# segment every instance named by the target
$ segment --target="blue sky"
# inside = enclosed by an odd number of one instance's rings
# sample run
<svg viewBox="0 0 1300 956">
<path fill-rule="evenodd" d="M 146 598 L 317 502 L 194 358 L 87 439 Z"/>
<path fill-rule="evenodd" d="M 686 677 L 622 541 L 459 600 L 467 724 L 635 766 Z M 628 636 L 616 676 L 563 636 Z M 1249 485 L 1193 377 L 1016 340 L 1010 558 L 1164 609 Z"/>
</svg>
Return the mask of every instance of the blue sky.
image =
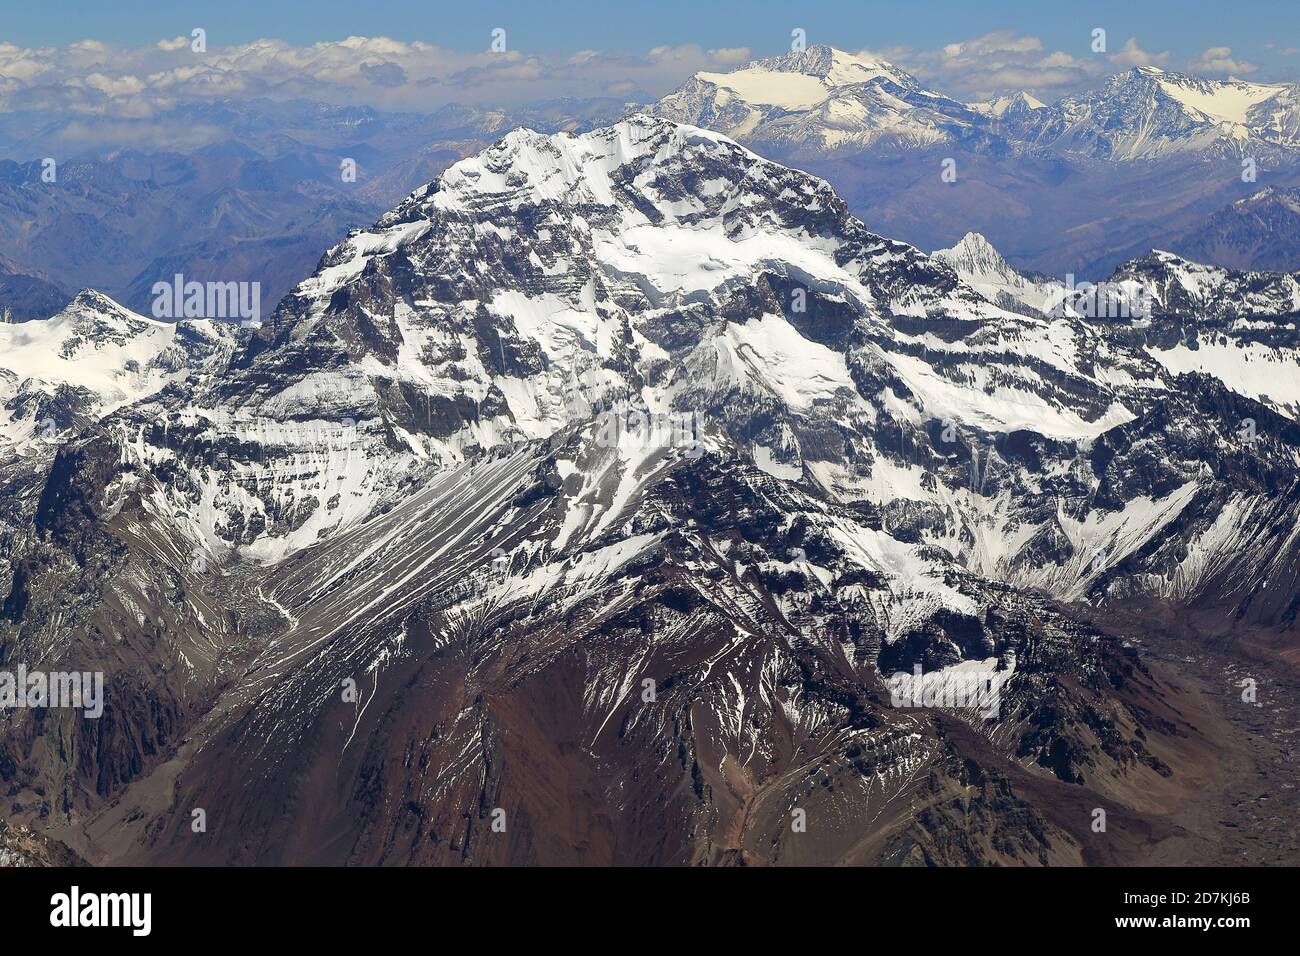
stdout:
<svg viewBox="0 0 1300 956">
<path fill-rule="evenodd" d="M 493 2 L 418 0 L 197 0 L 183 4 L 168 0 L 48 0 L 42 3 L 1 0 L 0 39 L 22 46 L 58 46 L 87 38 L 125 46 L 149 43 L 203 26 L 214 44 L 275 37 L 296 44 L 339 39 L 353 34 L 415 40 L 464 51 L 484 49 L 492 26 L 505 27 L 514 46 L 536 52 L 567 53 L 583 49 L 642 51 L 655 46 L 693 43 L 705 47 L 748 47 L 764 55 L 783 49 L 793 25 L 808 29 L 810 42 L 827 42 L 843 48 L 936 47 L 994 31 L 1009 30 L 1040 37 L 1048 48 L 1086 53 L 1092 27 L 1104 26 L 1112 37 L 1137 36 L 1144 46 L 1170 50 L 1179 61 L 1210 47 L 1230 47 L 1235 54 L 1264 65 L 1280 59 L 1264 45 L 1300 46 L 1300 17 L 1295 0 L 1238 0 L 1234 3 L 1156 0 L 1103 0 L 1087 3 L 1061 3 L 1039 0 L 908 2 L 904 0 L 843 0 L 794 4 L 788 0 L 665 0 L 639 3 L 560 0 Z"/>
<path fill-rule="evenodd" d="M 451 103 L 505 109 L 558 97 L 603 98 L 644 103 L 676 88 L 694 72 L 734 69 L 755 58 L 789 51 L 792 28 L 806 30 L 807 41 L 890 60 L 938 91 L 970 102 L 1023 89 L 1046 101 L 1100 85 L 1110 74 L 1139 65 L 1261 81 L 1300 80 L 1300 36 L 1295 0 L 1240 0 L 1228 6 L 1165 0 L 1105 0 L 1088 4 L 1019 0 L 983 4 L 960 0 L 925 3 L 873 0 L 792 3 L 788 0 L 664 0 L 658 3 L 607 3 L 572 0 L 473 3 L 427 0 L 199 0 L 184 5 L 153 0 L 53 0 L 47 3 L 0 1 L 0 111 L 65 110 L 137 120 L 179 101 L 255 97 L 299 98 L 424 112 Z M 506 30 L 506 55 L 488 52 L 493 28 Z M 1107 50 L 1100 56 L 1090 48 L 1094 28 L 1106 30 Z M 192 51 L 189 37 L 196 27 L 206 30 L 206 48 Z"/>
</svg>

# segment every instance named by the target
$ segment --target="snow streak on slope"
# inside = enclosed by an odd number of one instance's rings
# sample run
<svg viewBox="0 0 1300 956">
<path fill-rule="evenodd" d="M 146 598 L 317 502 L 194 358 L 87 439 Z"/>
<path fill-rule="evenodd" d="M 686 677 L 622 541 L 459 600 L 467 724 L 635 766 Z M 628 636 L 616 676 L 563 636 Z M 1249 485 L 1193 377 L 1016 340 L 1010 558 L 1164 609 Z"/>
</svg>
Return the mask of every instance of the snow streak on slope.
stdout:
<svg viewBox="0 0 1300 956">
<path fill-rule="evenodd" d="M 1008 124 L 1006 132 L 1019 143 L 1113 161 L 1151 160 L 1186 154 L 1262 157 L 1287 155 L 1297 149 L 1297 119 L 1300 109 L 1295 85 L 1213 80 L 1144 66 L 1111 77 L 1101 89 L 1069 96 L 1045 109 L 1021 113 Z"/>
</svg>

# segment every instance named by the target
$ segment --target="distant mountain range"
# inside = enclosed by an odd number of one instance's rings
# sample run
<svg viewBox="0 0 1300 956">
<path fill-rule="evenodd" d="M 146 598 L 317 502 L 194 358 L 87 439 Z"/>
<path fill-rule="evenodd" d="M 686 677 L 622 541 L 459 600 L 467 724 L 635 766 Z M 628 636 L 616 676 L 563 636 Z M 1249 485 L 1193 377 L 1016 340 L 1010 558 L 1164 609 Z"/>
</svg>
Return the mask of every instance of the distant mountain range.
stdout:
<svg viewBox="0 0 1300 956">
<path fill-rule="evenodd" d="M 1099 89 L 1045 105 L 1024 91 L 981 103 L 964 104 L 926 87 L 893 64 L 817 46 L 722 73 L 700 73 L 649 109 L 657 116 L 718 130 L 782 162 L 813 171 L 834 184 L 856 214 L 875 228 L 927 248 L 952 245 L 970 230 L 984 234 L 1020 268 L 1058 275 L 1105 276 L 1113 267 L 1154 247 L 1187 248 L 1213 263 L 1238 267 L 1300 268 L 1269 233 L 1279 222 L 1270 216 L 1237 217 L 1235 234 L 1217 245 L 1196 245 L 1209 219 L 1268 184 L 1280 190 L 1300 183 L 1300 85 L 1211 80 L 1142 66 L 1113 76 Z"/>
<path fill-rule="evenodd" d="M 575 130 L 615 118 L 626 106 L 621 100 L 555 100 L 512 112 L 449 106 L 428 115 L 384 113 L 370 108 L 259 100 L 177 108 L 140 125 L 140 143 L 131 142 L 131 124 L 105 124 L 105 130 L 83 117 L 16 112 L 0 113 L 0 154 L 23 159 L 0 159 L 0 303 L 15 321 L 49 316 L 68 302 L 72 290 L 89 286 L 103 291 L 137 312 L 149 314 L 152 284 L 183 274 L 188 281 L 260 282 L 263 314 L 269 314 L 281 298 L 349 228 L 365 224 L 458 159 L 485 147 L 496 137 L 519 125 Z M 175 145 L 160 145 L 149 129 L 173 129 Z M 53 182 L 46 179 L 44 156 L 56 159 Z M 343 178 L 345 160 L 355 165 L 355 181 Z M 96 139 L 100 134 L 128 144 L 105 146 Z"/>
<path fill-rule="evenodd" d="M 27 266 L 18 263 L 6 256 L 0 255 L 0 323 L 19 322 L 34 318 L 48 317 L 63 307 L 71 298 L 70 294 L 52 279 Z"/>
<path fill-rule="evenodd" d="M 1267 187 L 1214 213 L 1170 242 L 1170 248 L 1192 260 L 1234 268 L 1274 271 L 1288 271 L 1300 268 L 1300 187 L 1286 189 Z"/>
<path fill-rule="evenodd" d="M 1180 154 L 1267 160 L 1293 159 L 1300 148 L 1300 84 L 1261 84 L 1238 80 L 1219 81 L 1148 67 L 1137 67 L 1111 77 L 1100 89 L 1063 98 L 1055 104 L 1037 109 L 1011 110 L 997 118 L 1000 132 L 1022 149 L 1045 149 L 1051 152 L 1119 162 L 1160 159 Z"/>
<path fill-rule="evenodd" d="M 103 158 L 61 163 L 55 183 L 42 181 L 42 163 L 0 161 L 0 247 L 17 263 L 39 263 L 56 288 L 101 287 L 139 312 L 149 312 L 152 285 L 179 272 L 196 281 L 260 281 L 264 310 L 269 311 L 304 268 L 311 268 L 323 248 L 349 228 L 373 217 L 375 204 L 337 185 L 322 185 L 338 163 L 317 156 L 288 155 L 270 160 L 238 146 L 209 146 L 189 154 L 121 151 Z"/>
<path fill-rule="evenodd" d="M 814 46 L 723 73 L 699 73 L 652 107 L 654 115 L 711 128 L 760 147 L 764 145 L 798 157 L 840 155 L 869 149 L 906 151 L 943 145 L 1085 157 L 1119 162 L 1156 159 L 1184 153 L 1262 158 L 1294 155 L 1300 148 L 1300 84 L 1257 84 L 1238 80 L 1218 81 L 1143 66 L 1113 76 L 1098 90 L 1066 97 L 1049 107 L 1022 90 L 989 102 L 966 104 L 924 87 L 917 79 L 889 62 L 857 56 L 825 46 Z"/>
<path fill-rule="evenodd" d="M 865 150 L 904 151 L 955 143 L 991 147 L 998 143 L 990 131 L 990 116 L 924 87 L 913 77 L 889 63 L 852 56 L 826 46 L 815 46 L 757 62 L 727 73 L 700 73 L 649 109 L 653 115 L 716 130 L 751 145 L 754 149 L 776 151 L 788 157 L 839 155 Z"/>
</svg>

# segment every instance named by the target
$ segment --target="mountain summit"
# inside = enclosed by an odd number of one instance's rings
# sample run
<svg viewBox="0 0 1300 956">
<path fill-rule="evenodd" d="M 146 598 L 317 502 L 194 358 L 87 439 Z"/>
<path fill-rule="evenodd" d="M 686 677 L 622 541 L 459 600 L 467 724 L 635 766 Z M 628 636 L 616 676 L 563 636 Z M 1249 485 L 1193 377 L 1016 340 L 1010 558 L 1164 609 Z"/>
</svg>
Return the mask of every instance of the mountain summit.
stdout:
<svg viewBox="0 0 1300 956">
<path fill-rule="evenodd" d="M 964 104 L 924 88 L 913 76 L 885 61 L 852 55 L 826 46 L 816 46 L 757 62 L 727 73 L 699 73 L 651 108 L 653 115 L 714 129 L 752 144 L 763 144 L 789 151 L 838 152 L 867 148 L 907 149 L 970 138 L 984 119 Z"/>
</svg>

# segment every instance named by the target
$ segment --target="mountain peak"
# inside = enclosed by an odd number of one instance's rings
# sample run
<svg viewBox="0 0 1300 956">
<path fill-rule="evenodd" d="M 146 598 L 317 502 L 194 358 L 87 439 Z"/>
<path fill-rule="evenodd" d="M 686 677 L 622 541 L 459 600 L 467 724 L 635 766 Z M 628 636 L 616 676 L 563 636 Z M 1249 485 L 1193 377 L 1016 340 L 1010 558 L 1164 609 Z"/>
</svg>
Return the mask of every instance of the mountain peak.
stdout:
<svg viewBox="0 0 1300 956">
<path fill-rule="evenodd" d="M 50 318 L 52 322 L 62 319 L 81 319 L 90 317 L 121 322 L 141 322 L 159 324 L 126 308 L 108 296 L 92 288 L 82 288 L 63 309 Z"/>
<path fill-rule="evenodd" d="M 814 45 L 800 51 L 794 51 L 775 57 L 760 60 L 746 68 L 758 67 L 775 72 L 795 72 L 824 79 L 832 87 L 846 86 L 869 81 L 881 75 L 893 75 L 899 72 L 896 67 L 885 61 L 843 51 L 827 45 Z"/>
<path fill-rule="evenodd" d="M 981 234 L 973 231 L 966 233 L 956 245 L 946 249 L 936 250 L 933 255 L 955 265 L 960 260 L 966 267 L 958 270 L 963 272 L 998 271 L 1008 268 L 1005 260 L 992 244 Z"/>
<path fill-rule="evenodd" d="M 891 63 L 875 57 L 847 52 L 825 45 L 814 45 L 805 49 L 755 61 L 721 76 L 735 76 L 739 74 L 795 74 L 822 81 L 822 100 L 842 90 L 884 79 L 910 89 L 919 86 L 914 78 Z M 698 74 L 702 77 L 711 74 Z"/>
<path fill-rule="evenodd" d="M 980 233 L 973 231 L 968 231 L 958 243 L 957 248 L 977 250 L 990 250 L 995 251 L 991 243 Z"/>
<path fill-rule="evenodd" d="M 84 307 L 91 307 L 125 311 L 123 307 L 108 296 L 90 287 L 79 289 L 69 304 Z"/>
<path fill-rule="evenodd" d="M 780 147 L 780 153 L 842 151 L 877 146 L 889 149 L 927 146 L 959 140 L 968 144 L 980 141 L 986 118 L 953 99 L 924 88 L 915 77 L 887 62 L 867 54 L 848 53 L 828 46 L 820 45 L 753 62 L 728 72 L 700 72 L 650 108 L 655 115 L 716 130 L 747 144 L 765 142 Z"/>
<path fill-rule="evenodd" d="M 224 363 L 234 345 L 235 328 L 217 323 L 197 332 L 192 322 L 164 323 L 132 312 L 97 290 L 83 288 L 62 310 L 47 319 L 34 319 L 19 325 L 0 324 L 0 442 L 25 444 L 81 427 L 124 405 L 140 401 L 193 372 L 207 372 Z"/>
<path fill-rule="evenodd" d="M 482 153 L 457 162 L 379 221 L 382 229 L 410 221 L 428 206 L 444 209 L 483 202 L 486 195 L 512 204 L 531 194 L 537 201 L 567 198 L 604 203 L 614 201 L 608 174 L 619 167 L 643 159 L 658 165 L 687 150 L 717 144 L 740 151 L 749 152 L 718 133 L 638 111 L 612 125 L 582 133 L 547 134 L 521 127 L 512 130 Z"/>
<path fill-rule="evenodd" d="M 1036 111 L 1024 134 L 1039 146 L 1114 161 L 1148 160 L 1181 154 L 1216 156 L 1274 155 L 1295 149 L 1300 86 L 1205 78 L 1144 65 L 1111 76 L 1100 89 L 1068 96 L 1044 111 Z"/>
<path fill-rule="evenodd" d="M 1293 212 L 1300 212 L 1300 188 L 1296 187 L 1282 188 L 1267 186 L 1246 197 L 1238 200 L 1232 205 L 1245 209 L 1251 209 L 1267 206 L 1276 206 L 1285 208 Z"/>
<path fill-rule="evenodd" d="M 1009 114 L 1034 111 L 1048 108 L 1045 104 L 1026 91 L 1021 90 L 1014 93 L 1000 96 L 988 101 L 969 104 L 970 108 L 981 114 L 997 118 L 1001 118 Z"/>
</svg>

